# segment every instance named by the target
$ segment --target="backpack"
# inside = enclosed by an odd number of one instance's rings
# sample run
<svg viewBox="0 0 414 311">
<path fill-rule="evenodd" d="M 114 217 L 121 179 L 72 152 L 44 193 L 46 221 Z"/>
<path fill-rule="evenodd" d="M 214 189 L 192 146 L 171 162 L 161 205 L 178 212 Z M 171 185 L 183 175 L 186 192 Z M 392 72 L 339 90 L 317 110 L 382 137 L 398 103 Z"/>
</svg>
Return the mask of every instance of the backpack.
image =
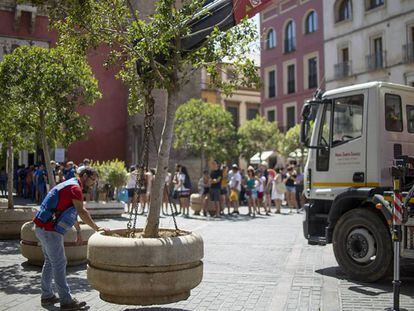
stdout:
<svg viewBox="0 0 414 311">
<path fill-rule="evenodd" d="M 59 191 L 68 186 L 75 185 L 79 185 L 77 178 L 73 178 L 59 184 L 50 190 L 46 197 L 41 204 L 38 212 L 36 213 L 35 218 L 39 219 L 43 223 L 45 223 L 52 220 L 54 223 L 54 228 L 56 232 L 63 234 L 69 229 L 73 226 L 77 218 L 77 214 L 76 210 L 73 206 L 68 208 L 58 215 L 57 216 L 56 209 L 58 204 L 59 196 Z"/>
</svg>

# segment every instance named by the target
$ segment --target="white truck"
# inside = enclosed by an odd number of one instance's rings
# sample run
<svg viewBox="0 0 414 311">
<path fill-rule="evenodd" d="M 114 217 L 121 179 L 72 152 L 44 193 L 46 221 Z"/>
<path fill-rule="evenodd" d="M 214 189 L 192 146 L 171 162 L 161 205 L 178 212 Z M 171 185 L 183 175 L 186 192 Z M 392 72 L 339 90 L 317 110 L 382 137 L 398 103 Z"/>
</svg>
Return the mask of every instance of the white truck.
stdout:
<svg viewBox="0 0 414 311">
<path fill-rule="evenodd" d="M 312 100 L 306 102 L 302 112 L 301 135 L 302 143 L 309 148 L 308 157 L 305 168 L 305 195 L 309 201 L 305 207 L 305 217 L 303 225 L 304 234 L 309 244 L 325 245 L 332 242 L 335 256 L 340 266 L 351 278 L 362 281 L 375 281 L 385 276 L 392 269 L 393 253 L 390 225 L 392 216 L 389 210 L 376 207 L 374 195 L 380 194 L 390 201 L 393 182 L 390 169 L 393 165 L 393 159 L 404 154 L 414 156 L 414 88 L 407 86 L 383 82 L 370 82 L 318 93 Z M 403 236 L 401 257 L 414 259 L 414 216 L 411 209 L 411 213 L 402 229 Z"/>
</svg>

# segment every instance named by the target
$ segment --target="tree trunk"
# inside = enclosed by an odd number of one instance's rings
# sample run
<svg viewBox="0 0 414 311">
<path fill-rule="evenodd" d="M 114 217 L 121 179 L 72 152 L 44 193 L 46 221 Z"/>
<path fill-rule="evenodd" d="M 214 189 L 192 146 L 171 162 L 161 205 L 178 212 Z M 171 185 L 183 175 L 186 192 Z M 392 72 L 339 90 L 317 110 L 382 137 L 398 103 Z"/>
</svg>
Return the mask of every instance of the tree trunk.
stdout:
<svg viewBox="0 0 414 311">
<path fill-rule="evenodd" d="M 13 183 L 14 172 L 13 165 L 14 159 L 13 148 L 13 144 L 11 140 L 9 140 L 8 143 L 8 152 L 7 159 L 8 163 L 7 164 L 7 172 L 8 180 L 7 184 L 8 200 L 8 208 L 12 210 L 14 206 L 13 201 Z"/>
<path fill-rule="evenodd" d="M 201 158 L 200 177 L 203 177 L 204 167 L 205 163 L 204 165 L 205 159 L 205 152 L 203 147 L 201 150 Z"/>
<path fill-rule="evenodd" d="M 50 189 L 54 187 L 56 185 L 54 176 L 50 163 L 51 159 L 50 161 L 49 147 L 47 141 L 46 133 L 45 128 L 45 117 L 43 112 L 41 112 L 40 117 L 40 127 L 41 133 L 40 133 L 45 162 L 45 166 L 48 174 L 48 178 L 49 182 L 48 183 L 50 187 Z"/>
<path fill-rule="evenodd" d="M 173 131 L 175 118 L 175 114 L 178 104 L 177 92 L 169 93 L 167 103 L 163 130 L 159 147 L 155 178 L 151 193 L 151 201 L 149 211 L 144 229 L 143 236 L 147 238 L 154 238 L 158 237 L 160 209 L 162 203 L 163 191 L 165 185 L 165 181 L 168 171 L 168 165 L 169 159 L 173 136 Z"/>
</svg>

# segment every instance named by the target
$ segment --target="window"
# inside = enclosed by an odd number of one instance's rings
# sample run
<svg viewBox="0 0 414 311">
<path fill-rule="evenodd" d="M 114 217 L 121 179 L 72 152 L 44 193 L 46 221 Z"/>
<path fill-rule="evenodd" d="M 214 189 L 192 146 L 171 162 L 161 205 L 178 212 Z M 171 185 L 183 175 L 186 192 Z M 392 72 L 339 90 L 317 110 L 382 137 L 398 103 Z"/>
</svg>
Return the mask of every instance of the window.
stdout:
<svg viewBox="0 0 414 311">
<path fill-rule="evenodd" d="M 258 114 L 259 116 L 259 109 L 255 108 L 249 108 L 247 112 L 247 120 L 251 120 L 255 119 Z"/>
<path fill-rule="evenodd" d="M 318 86 L 317 64 L 317 58 L 315 57 L 308 59 L 308 66 L 309 70 L 308 75 L 308 89 L 315 88 Z"/>
<path fill-rule="evenodd" d="M 389 94 L 385 94 L 385 126 L 387 131 L 398 132 L 403 132 L 402 110 L 401 97 L 397 95 Z"/>
<path fill-rule="evenodd" d="M 353 95 L 355 96 L 346 97 L 335 99 L 334 104 L 333 124 L 332 147 L 342 144 L 360 137 L 362 136 L 363 122 L 363 109 L 364 95 Z"/>
<path fill-rule="evenodd" d="M 409 133 L 414 133 L 414 106 L 412 105 L 408 105 L 406 106 L 407 120 L 407 129 Z"/>
<path fill-rule="evenodd" d="M 272 29 L 270 29 L 267 34 L 266 43 L 266 48 L 269 49 L 275 48 L 276 44 L 276 35 L 274 30 Z"/>
<path fill-rule="evenodd" d="M 295 50 L 295 25 L 293 21 L 292 20 L 287 23 L 285 30 L 285 41 L 284 50 L 286 54 Z"/>
<path fill-rule="evenodd" d="M 235 70 L 231 69 L 227 69 L 227 80 L 231 80 L 229 81 L 237 79 L 237 74 Z"/>
<path fill-rule="evenodd" d="M 270 122 L 275 122 L 276 118 L 275 114 L 275 110 L 268 110 L 267 113 L 267 120 Z"/>
<path fill-rule="evenodd" d="M 319 129 L 318 141 L 318 145 L 326 148 L 321 148 L 317 150 L 317 154 L 316 169 L 318 171 L 329 171 L 329 154 L 330 156 L 329 147 L 330 136 L 331 122 L 331 105 L 326 104 L 324 108 L 321 125 Z"/>
<path fill-rule="evenodd" d="M 378 37 L 373 40 L 374 49 L 375 61 L 375 68 L 379 68 L 383 67 L 383 58 L 382 41 L 382 37 Z"/>
<path fill-rule="evenodd" d="M 316 31 L 317 29 L 317 15 L 315 11 L 311 11 L 306 18 L 305 23 L 305 33 L 308 34 Z"/>
<path fill-rule="evenodd" d="M 238 107 L 228 106 L 227 105 L 226 109 L 232 116 L 232 122 L 233 126 L 237 129 L 239 126 L 239 114 Z"/>
<path fill-rule="evenodd" d="M 350 20 L 352 17 L 352 1 L 350 0 L 343 0 L 339 2 L 336 3 L 340 4 L 335 7 L 337 7 L 336 18 L 336 22 L 340 22 L 346 20 Z"/>
<path fill-rule="evenodd" d="M 296 124 L 296 115 L 295 106 L 291 106 L 286 108 L 286 131 L 295 126 Z"/>
<path fill-rule="evenodd" d="M 370 10 L 380 6 L 384 5 L 384 0 L 367 0 L 366 5 L 367 3 L 366 8 L 368 10 Z"/>
<path fill-rule="evenodd" d="M 268 72 L 268 98 L 274 98 L 276 95 L 276 86 L 275 75 L 275 71 L 273 70 Z"/>
<path fill-rule="evenodd" d="M 287 80 L 287 93 L 290 94 L 294 93 L 295 91 L 295 66 L 296 65 L 292 64 L 287 67 L 288 82 Z"/>
</svg>

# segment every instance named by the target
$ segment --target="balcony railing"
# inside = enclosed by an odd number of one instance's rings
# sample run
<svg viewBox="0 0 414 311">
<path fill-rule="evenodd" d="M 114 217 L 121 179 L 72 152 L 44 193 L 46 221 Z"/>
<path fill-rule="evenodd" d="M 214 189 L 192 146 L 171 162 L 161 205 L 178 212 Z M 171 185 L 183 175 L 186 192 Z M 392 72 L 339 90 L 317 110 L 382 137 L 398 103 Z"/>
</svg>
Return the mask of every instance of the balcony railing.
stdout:
<svg viewBox="0 0 414 311">
<path fill-rule="evenodd" d="M 340 63 L 334 65 L 334 69 L 335 79 L 341 79 L 347 77 L 351 75 L 351 61 L 349 61 Z"/>
<path fill-rule="evenodd" d="M 414 43 L 410 43 L 406 45 L 403 45 L 403 61 L 406 63 L 410 63 L 414 62 Z"/>
<path fill-rule="evenodd" d="M 380 52 L 369 55 L 366 56 L 366 61 L 367 69 L 371 71 L 373 70 L 377 70 L 382 69 L 386 67 L 386 52 L 384 51 L 385 52 Z"/>
</svg>

